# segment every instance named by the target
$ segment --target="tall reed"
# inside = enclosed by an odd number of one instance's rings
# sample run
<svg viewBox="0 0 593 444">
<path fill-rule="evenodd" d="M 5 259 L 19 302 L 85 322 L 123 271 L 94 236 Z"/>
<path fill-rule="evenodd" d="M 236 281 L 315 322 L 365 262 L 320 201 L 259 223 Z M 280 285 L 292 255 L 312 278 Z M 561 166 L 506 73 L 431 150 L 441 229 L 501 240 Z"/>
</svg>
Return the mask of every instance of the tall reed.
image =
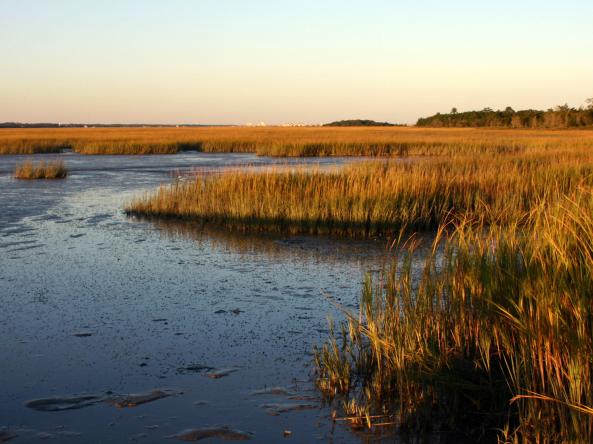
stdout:
<svg viewBox="0 0 593 444">
<path fill-rule="evenodd" d="M 355 426 L 391 424 L 410 429 L 463 430 L 476 439 L 496 434 L 500 442 L 587 443 L 593 439 L 593 199 L 592 188 L 583 188 L 553 203 L 543 201 L 526 216 L 528 223 L 524 228 L 475 225 L 466 220 L 459 222 L 451 239 L 444 241 L 438 235 L 432 254 L 425 259 L 424 272 L 419 282 L 414 282 L 411 273 L 412 250 L 378 281 L 367 278 L 358 314 L 346 312 L 347 320 L 323 347 L 316 349 L 319 388 L 329 397 L 338 397 L 345 420 Z"/>
<path fill-rule="evenodd" d="M 479 145 L 448 157 L 363 163 L 335 171 L 292 171 L 271 169 L 262 173 L 235 171 L 164 187 L 131 203 L 126 209 L 131 214 L 192 220 L 246 230 L 339 234 L 349 236 L 396 236 L 404 230 L 435 230 L 438 236 L 419 279 L 413 273 L 414 250 L 409 251 L 378 281 L 368 278 L 362 296 L 359 314 L 346 312 L 347 321 L 333 330 L 327 343 L 315 352 L 319 387 L 328 397 L 341 400 L 341 419 L 355 426 L 381 427 L 392 424 L 409 429 L 462 430 L 476 439 L 494 436 L 502 442 L 593 442 L 593 159 L 593 153 L 586 143 L 560 142 L 537 142 L 524 149 L 481 150 Z"/>
</svg>

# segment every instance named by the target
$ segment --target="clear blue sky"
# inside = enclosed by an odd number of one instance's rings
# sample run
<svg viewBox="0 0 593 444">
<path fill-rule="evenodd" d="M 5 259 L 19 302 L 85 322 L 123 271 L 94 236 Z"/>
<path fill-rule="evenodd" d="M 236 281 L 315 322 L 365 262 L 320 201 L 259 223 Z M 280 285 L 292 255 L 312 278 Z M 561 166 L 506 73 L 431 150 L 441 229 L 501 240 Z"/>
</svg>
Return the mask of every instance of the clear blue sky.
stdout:
<svg viewBox="0 0 593 444">
<path fill-rule="evenodd" d="M 347 118 L 367 118 L 397 122 L 414 122 L 418 116 L 447 111 L 454 106 L 461 110 L 488 107 L 545 108 L 562 103 L 578 106 L 593 95 L 593 0 L 536 1 L 526 0 L 500 0 L 495 2 L 426 0 L 421 2 L 376 0 L 356 1 L 136 0 L 91 1 L 81 0 L 0 0 L 0 121 L 215 123 L 279 122 L 298 121 L 314 123 Z"/>
</svg>

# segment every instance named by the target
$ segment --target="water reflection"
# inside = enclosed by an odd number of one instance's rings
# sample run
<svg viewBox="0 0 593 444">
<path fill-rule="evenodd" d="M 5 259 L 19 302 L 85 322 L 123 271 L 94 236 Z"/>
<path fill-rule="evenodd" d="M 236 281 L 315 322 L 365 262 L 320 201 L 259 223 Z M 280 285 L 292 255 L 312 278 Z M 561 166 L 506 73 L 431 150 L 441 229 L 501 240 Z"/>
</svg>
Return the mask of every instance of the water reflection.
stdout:
<svg viewBox="0 0 593 444">
<path fill-rule="evenodd" d="M 264 254 L 275 260 L 292 261 L 356 262 L 371 260 L 375 266 L 382 263 L 386 264 L 397 255 L 397 251 L 391 248 L 392 242 L 384 239 L 362 240 L 323 236 L 286 236 L 270 233 L 244 233 L 193 221 L 179 221 L 168 219 L 157 219 L 135 218 L 137 220 L 149 223 L 157 230 L 161 232 L 164 238 L 173 239 L 190 239 L 195 242 L 197 248 L 214 248 L 232 250 L 243 255 L 256 254 Z"/>
<path fill-rule="evenodd" d="M 333 428 L 328 409 L 322 406 L 311 383 L 311 349 L 327 337 L 327 315 L 341 316 L 324 296 L 338 300 L 342 306 L 355 310 L 359 300 L 364 271 L 379 271 L 393 257 L 384 240 L 349 240 L 310 236 L 248 235 L 189 222 L 147 221 L 128 218 L 121 211 L 125 201 L 170 179 L 171 169 L 181 166 L 183 159 L 224 166 L 240 157 L 185 155 L 164 160 L 178 165 L 160 166 L 158 157 L 110 158 L 72 157 L 74 173 L 60 184 L 22 183 L 0 176 L 0 283 L 0 301 L 4 310 L 0 325 L 0 355 L 6 357 L 0 368 L 0 432 L 5 425 L 17 433 L 19 442 L 34 442 L 41 436 L 61 439 L 67 431 L 69 443 L 142 439 L 154 443 L 185 430 L 223 425 L 254 433 L 254 442 L 276 442 L 283 439 L 283 430 L 292 430 L 291 442 L 357 442 L 365 440 L 340 427 Z M 103 403 L 87 408 L 47 412 L 26 407 L 27 401 L 95 396 L 102 399 L 124 394 L 159 392 L 174 388 L 176 395 L 121 411 Z M 318 408 L 283 412 L 274 417 L 263 407 L 295 402 L 277 393 L 253 396 L 251 392 L 283 385 Z"/>
</svg>

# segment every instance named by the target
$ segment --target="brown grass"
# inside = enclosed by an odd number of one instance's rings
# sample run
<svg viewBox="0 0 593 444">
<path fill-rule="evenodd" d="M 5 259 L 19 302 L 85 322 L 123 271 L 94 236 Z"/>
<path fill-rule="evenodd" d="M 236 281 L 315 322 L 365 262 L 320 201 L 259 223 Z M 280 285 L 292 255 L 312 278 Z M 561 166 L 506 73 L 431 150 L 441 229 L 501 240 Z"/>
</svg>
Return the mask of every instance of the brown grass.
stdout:
<svg viewBox="0 0 593 444">
<path fill-rule="evenodd" d="M 353 236 L 391 236 L 404 227 L 416 229 L 435 229 L 442 223 L 462 217 L 472 217 L 487 223 L 507 224 L 521 223 L 524 214 L 540 202 L 553 200 L 579 187 L 593 185 L 593 151 L 581 150 L 568 153 L 544 151 L 530 155 L 521 154 L 401 161 L 375 162 L 353 165 L 337 171 L 308 171 L 271 168 L 264 172 L 233 171 L 216 176 L 198 177 L 192 181 L 163 186 L 154 193 L 137 199 L 125 208 L 130 214 L 195 220 L 247 231 L 278 231 L 292 233 L 326 233 Z"/>
<path fill-rule="evenodd" d="M 459 153 L 457 141 L 444 149 L 448 157 L 362 163 L 337 171 L 291 171 L 271 169 L 263 173 L 234 171 L 166 186 L 131 203 L 126 210 L 132 214 L 193 220 L 245 230 L 320 233 L 362 236 L 401 234 L 405 228 L 437 230 L 436 240 L 419 279 L 412 272 L 413 248 L 377 281 L 368 277 L 358 313 L 345 312 L 347 320 L 315 354 L 320 391 L 339 401 L 340 419 L 358 428 L 397 425 L 409 430 L 462 430 L 474 439 L 498 437 L 500 443 L 593 443 L 593 154 L 588 137 L 555 139 L 562 132 L 537 135 L 518 147 L 501 142 L 500 149 L 466 145 Z M 530 138 L 537 132 L 518 132 Z"/>
<path fill-rule="evenodd" d="M 560 131 L 542 130 L 442 129 L 384 127 L 372 128 L 343 128 L 321 127 L 289 128 L 276 127 L 260 128 L 228 127 L 205 127 L 201 128 L 73 128 L 51 129 L 0 129 L 0 154 L 25 154 L 60 151 L 67 148 L 83 154 L 171 154 L 190 149 L 206 152 L 237 152 L 276 156 L 386 156 L 419 155 L 448 156 L 462 154 L 497 153 L 516 153 L 536 150 L 575 146 L 593 148 L 593 131 L 579 130 L 566 130 Z"/>
<path fill-rule="evenodd" d="M 593 439 L 593 322 L 593 194 L 590 187 L 579 189 L 555 201 L 538 205 L 526 216 L 528 223 L 519 230 L 514 225 L 503 227 L 476 225 L 461 220 L 449 240 L 441 242 L 438 236 L 431 255 L 426 258 L 424 270 L 419 280 L 413 278 L 411 268 L 413 248 L 378 281 L 368 277 L 363 293 L 359 313 L 346 312 L 347 320 L 316 353 L 319 387 L 329 398 L 339 398 L 341 415 L 353 426 L 372 427 L 388 422 L 414 431 L 427 428 L 464 431 L 475 438 L 497 435 L 500 443 L 590 443 Z"/>
<path fill-rule="evenodd" d="M 17 179 L 25 180 L 48 179 L 62 179 L 67 177 L 68 172 L 63 162 L 59 161 L 47 162 L 43 161 L 36 163 L 29 161 L 17 165 L 15 170 L 14 177 Z"/>
</svg>

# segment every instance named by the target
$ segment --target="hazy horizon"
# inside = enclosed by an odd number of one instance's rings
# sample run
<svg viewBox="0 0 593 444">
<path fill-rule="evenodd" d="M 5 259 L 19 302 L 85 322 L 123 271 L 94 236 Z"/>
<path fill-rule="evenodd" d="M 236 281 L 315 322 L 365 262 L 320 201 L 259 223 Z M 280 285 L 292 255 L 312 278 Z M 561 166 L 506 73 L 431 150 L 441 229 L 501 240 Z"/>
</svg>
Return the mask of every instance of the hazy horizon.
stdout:
<svg viewBox="0 0 593 444">
<path fill-rule="evenodd" d="M 570 0 L 563 3 L 525 1 L 520 4 L 506 0 L 487 6 L 467 1 L 444 2 L 428 1 L 420 5 L 389 1 L 349 2 L 221 1 L 106 1 L 99 4 L 90 1 L 14 2 L 0 0 L 0 122 L 226 124 L 303 122 L 311 125 L 355 118 L 413 124 L 417 118 L 456 108 L 460 111 L 485 108 L 545 109 L 564 103 L 578 107 L 593 94 L 593 27 L 593 2 Z"/>
</svg>

